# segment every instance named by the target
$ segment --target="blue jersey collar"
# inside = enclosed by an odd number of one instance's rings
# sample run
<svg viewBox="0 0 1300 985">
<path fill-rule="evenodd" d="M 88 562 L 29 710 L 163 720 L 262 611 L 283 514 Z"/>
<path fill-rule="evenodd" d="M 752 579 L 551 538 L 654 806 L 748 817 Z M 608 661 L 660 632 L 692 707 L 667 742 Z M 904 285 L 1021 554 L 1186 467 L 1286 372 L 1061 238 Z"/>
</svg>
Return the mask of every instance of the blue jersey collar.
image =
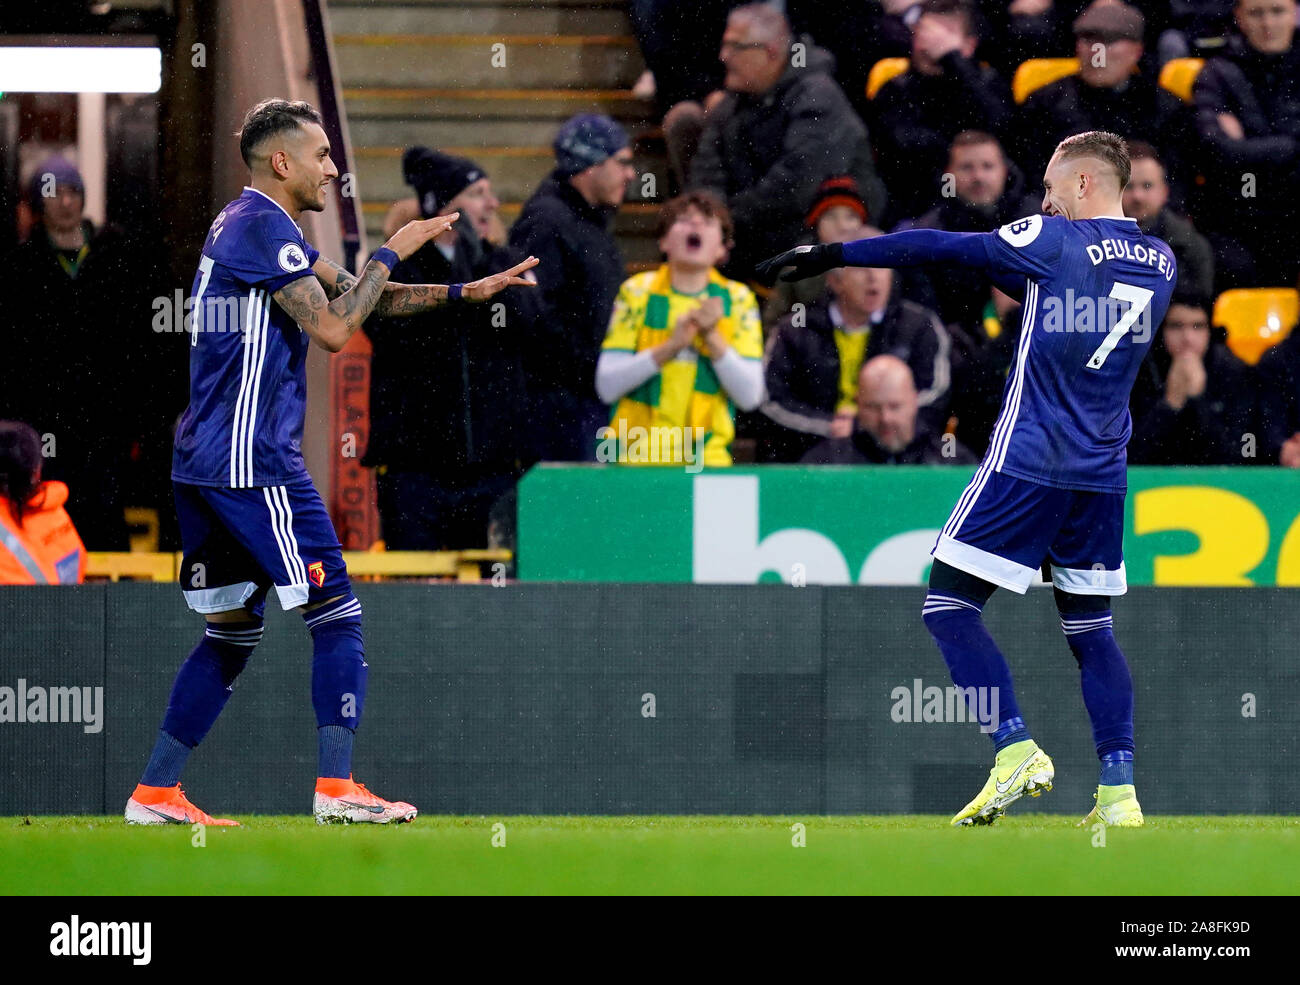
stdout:
<svg viewBox="0 0 1300 985">
<path fill-rule="evenodd" d="M 262 197 L 277 207 L 292 223 L 293 221 L 296 229 L 297 227 L 301 236 L 302 230 L 280 203 L 276 202 L 274 199 L 257 189 L 250 186 L 244 186 L 243 190 L 246 192 L 251 192 Z"/>
</svg>

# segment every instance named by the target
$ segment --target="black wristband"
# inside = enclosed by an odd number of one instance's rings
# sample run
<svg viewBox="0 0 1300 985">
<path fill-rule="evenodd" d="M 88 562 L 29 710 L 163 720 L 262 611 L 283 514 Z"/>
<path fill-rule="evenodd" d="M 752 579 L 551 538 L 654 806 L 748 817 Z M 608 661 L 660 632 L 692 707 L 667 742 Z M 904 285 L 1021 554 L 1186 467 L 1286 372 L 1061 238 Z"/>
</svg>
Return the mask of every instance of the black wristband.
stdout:
<svg viewBox="0 0 1300 985">
<path fill-rule="evenodd" d="M 826 262 L 827 269 L 831 269 L 844 266 L 843 245 L 840 241 L 822 245 L 822 257 Z"/>
<path fill-rule="evenodd" d="M 464 285 L 462 282 L 448 285 L 448 300 L 461 300 Z"/>
</svg>

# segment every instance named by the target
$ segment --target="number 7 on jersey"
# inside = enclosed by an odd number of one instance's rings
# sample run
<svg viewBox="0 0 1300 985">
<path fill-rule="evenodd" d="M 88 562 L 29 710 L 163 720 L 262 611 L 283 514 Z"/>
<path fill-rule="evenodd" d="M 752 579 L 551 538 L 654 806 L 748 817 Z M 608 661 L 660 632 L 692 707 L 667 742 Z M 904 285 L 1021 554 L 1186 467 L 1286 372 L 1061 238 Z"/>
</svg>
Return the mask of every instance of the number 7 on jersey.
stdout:
<svg viewBox="0 0 1300 985">
<path fill-rule="evenodd" d="M 1154 294 L 1151 290 L 1120 282 L 1114 282 L 1109 296 L 1114 299 L 1129 302 L 1129 309 L 1110 331 L 1088 361 L 1086 367 L 1090 369 L 1100 369 L 1125 333 L 1129 331 L 1149 304 Z"/>
</svg>

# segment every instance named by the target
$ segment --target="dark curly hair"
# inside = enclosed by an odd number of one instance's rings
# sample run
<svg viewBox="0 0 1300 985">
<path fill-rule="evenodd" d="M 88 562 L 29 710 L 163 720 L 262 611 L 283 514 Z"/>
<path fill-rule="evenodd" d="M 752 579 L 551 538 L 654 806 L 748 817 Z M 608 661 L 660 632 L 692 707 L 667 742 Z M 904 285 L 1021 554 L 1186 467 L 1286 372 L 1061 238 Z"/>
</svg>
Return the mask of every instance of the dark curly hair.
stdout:
<svg viewBox="0 0 1300 985">
<path fill-rule="evenodd" d="M 295 129 L 305 123 L 322 124 L 322 118 L 316 109 L 304 101 L 289 101 L 282 99 L 267 99 L 248 110 L 239 132 L 241 155 L 246 165 L 252 166 L 255 148 L 268 138 Z"/>
<path fill-rule="evenodd" d="M 25 508 L 40 486 L 41 448 L 40 439 L 34 429 L 24 423 L 11 421 L 0 421 L 0 496 L 10 501 L 18 524 L 22 525 Z"/>
</svg>

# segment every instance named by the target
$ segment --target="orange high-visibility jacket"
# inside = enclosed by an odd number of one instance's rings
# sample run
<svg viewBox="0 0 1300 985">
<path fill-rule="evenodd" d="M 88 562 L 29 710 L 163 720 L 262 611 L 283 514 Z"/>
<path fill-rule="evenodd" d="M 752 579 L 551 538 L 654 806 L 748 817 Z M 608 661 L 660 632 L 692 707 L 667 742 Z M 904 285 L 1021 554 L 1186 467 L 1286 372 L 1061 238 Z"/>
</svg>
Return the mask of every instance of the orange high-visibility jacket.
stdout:
<svg viewBox="0 0 1300 985">
<path fill-rule="evenodd" d="M 77 584 L 83 582 L 86 554 L 84 545 L 64 507 L 68 497 L 68 487 L 60 481 L 46 481 L 27 503 L 21 528 L 16 519 L 11 501 L 0 495 L 0 585 Z"/>
</svg>

